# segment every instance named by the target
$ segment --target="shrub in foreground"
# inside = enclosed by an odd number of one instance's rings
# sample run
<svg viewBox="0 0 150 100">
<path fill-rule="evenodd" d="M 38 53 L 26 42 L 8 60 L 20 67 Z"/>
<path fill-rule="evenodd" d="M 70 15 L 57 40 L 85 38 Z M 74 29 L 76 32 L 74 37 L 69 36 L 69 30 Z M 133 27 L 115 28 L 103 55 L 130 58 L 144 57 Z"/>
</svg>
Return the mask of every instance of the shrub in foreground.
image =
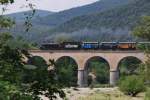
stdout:
<svg viewBox="0 0 150 100">
<path fill-rule="evenodd" d="M 143 100 L 150 100 L 150 88 L 148 88 L 145 95 L 145 99 Z"/>
<path fill-rule="evenodd" d="M 140 78 L 136 76 L 127 76 L 129 77 L 125 77 L 119 81 L 119 88 L 124 94 L 132 96 L 135 96 L 139 93 L 144 91 L 145 89 L 144 83 L 142 79 L 138 79 Z"/>
</svg>

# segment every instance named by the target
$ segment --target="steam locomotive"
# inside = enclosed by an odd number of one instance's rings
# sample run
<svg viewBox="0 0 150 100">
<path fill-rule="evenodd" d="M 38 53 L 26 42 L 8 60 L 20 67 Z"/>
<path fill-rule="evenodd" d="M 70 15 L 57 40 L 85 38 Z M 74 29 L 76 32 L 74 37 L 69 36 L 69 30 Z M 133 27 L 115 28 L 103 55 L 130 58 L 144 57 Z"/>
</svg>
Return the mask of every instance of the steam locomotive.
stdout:
<svg viewBox="0 0 150 100">
<path fill-rule="evenodd" d="M 149 44 L 150 46 L 150 42 L 63 42 L 61 43 L 45 43 L 41 44 L 40 49 L 45 50 L 136 50 L 137 48 L 137 44 Z"/>
</svg>

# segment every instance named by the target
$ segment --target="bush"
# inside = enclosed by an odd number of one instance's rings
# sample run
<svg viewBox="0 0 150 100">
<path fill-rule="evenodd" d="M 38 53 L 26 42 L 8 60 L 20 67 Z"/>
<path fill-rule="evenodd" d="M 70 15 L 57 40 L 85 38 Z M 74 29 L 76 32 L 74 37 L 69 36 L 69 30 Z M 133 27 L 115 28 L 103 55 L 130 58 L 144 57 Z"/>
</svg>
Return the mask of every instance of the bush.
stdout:
<svg viewBox="0 0 150 100">
<path fill-rule="evenodd" d="M 127 95 L 134 96 L 135 96 L 139 93 L 145 90 L 145 88 L 144 83 L 142 79 L 138 79 L 140 78 L 136 76 L 129 76 L 127 77 L 126 77 L 120 80 L 119 83 L 119 87 L 122 92 Z"/>
<path fill-rule="evenodd" d="M 20 92 L 21 89 L 17 86 L 16 85 L 11 83 L 7 81 L 1 81 L 0 79 L 0 100 L 33 100 L 33 97 L 30 95 L 26 93 L 23 93 L 21 90 Z M 41 99 L 37 99 L 35 100 L 39 100 Z"/>
<path fill-rule="evenodd" d="M 148 88 L 145 95 L 145 99 L 143 100 L 150 100 L 150 88 Z"/>
<path fill-rule="evenodd" d="M 93 83 L 92 76 L 89 76 L 88 74 L 88 86 L 89 86 Z"/>
</svg>

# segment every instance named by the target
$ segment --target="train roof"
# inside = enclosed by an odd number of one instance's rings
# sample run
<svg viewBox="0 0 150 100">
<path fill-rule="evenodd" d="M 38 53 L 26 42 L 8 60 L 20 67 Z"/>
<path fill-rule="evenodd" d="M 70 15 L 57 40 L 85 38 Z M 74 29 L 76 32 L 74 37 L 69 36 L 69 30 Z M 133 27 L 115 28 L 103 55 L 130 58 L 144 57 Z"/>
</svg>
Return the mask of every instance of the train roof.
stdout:
<svg viewBox="0 0 150 100">
<path fill-rule="evenodd" d="M 65 43 L 102 43 L 100 44 L 107 43 L 105 44 L 110 43 L 131 43 L 136 44 L 134 43 L 143 44 L 150 44 L 150 41 L 138 42 L 79 42 L 71 41 L 73 42 L 70 41 L 68 42 L 62 42 Z M 46 45 L 55 44 L 59 44 L 61 43 L 50 42 L 48 43 L 41 43 L 41 45 Z"/>
<path fill-rule="evenodd" d="M 134 43 L 134 44 L 138 42 L 118 42 L 121 43 Z"/>
<path fill-rule="evenodd" d="M 140 44 L 150 44 L 150 42 L 146 41 L 148 42 L 137 42 Z"/>
<path fill-rule="evenodd" d="M 98 42 L 82 42 L 85 43 L 100 43 Z"/>
<path fill-rule="evenodd" d="M 100 42 L 103 43 L 118 43 L 116 42 Z"/>
<path fill-rule="evenodd" d="M 67 42 L 61 42 L 64 43 L 81 43 L 78 41 L 69 41 Z"/>
</svg>

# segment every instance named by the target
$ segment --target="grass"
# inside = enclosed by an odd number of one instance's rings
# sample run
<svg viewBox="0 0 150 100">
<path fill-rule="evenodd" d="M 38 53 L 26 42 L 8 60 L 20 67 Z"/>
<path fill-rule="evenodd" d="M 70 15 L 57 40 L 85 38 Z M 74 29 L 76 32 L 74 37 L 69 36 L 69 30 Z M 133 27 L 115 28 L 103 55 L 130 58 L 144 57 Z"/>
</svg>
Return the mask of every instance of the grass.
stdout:
<svg viewBox="0 0 150 100">
<path fill-rule="evenodd" d="M 82 96 L 77 99 L 78 100 L 144 100 L 144 93 L 139 94 L 137 97 L 133 97 L 127 96 L 122 93 L 118 90 L 116 91 L 106 92 L 98 91 L 94 91 L 96 92 L 89 94 L 91 95 L 86 96 Z"/>
<path fill-rule="evenodd" d="M 95 84 L 91 87 L 94 88 L 107 88 L 114 87 L 109 84 Z"/>
</svg>

